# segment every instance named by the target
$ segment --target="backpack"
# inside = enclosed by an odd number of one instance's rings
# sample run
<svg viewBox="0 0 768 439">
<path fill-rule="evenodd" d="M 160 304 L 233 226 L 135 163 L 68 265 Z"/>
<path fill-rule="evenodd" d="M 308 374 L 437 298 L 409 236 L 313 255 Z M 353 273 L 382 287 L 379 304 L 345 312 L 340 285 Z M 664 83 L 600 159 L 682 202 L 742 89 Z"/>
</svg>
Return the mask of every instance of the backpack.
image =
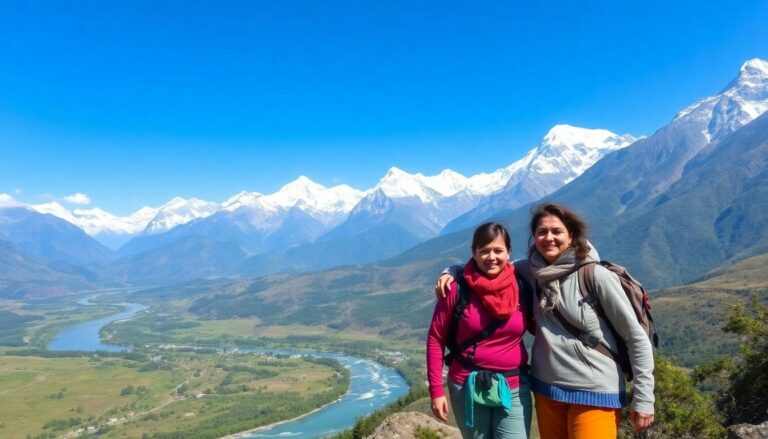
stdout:
<svg viewBox="0 0 768 439">
<path fill-rule="evenodd" d="M 569 332 L 588 346 L 611 358 L 621 366 L 622 370 L 630 382 L 633 378 L 628 349 L 625 342 L 618 334 L 599 301 L 597 295 L 593 293 L 596 289 L 594 272 L 597 263 L 617 275 L 623 291 L 628 298 L 638 322 L 650 339 L 653 348 L 658 348 L 658 336 L 655 323 L 650 313 L 649 296 L 641 284 L 629 274 L 625 267 L 606 261 L 600 261 L 582 265 L 578 270 L 579 291 L 585 303 L 589 304 L 602 320 L 606 322 L 618 343 L 619 351 L 615 352 L 596 338 L 571 324 L 557 309 L 553 310 L 555 315 Z"/>
<path fill-rule="evenodd" d="M 487 326 L 480 332 L 461 343 L 457 343 L 457 337 L 459 321 L 465 317 L 464 312 L 469 301 L 471 290 L 463 276 L 463 270 L 459 270 L 455 279 L 457 283 L 457 298 L 454 308 L 451 322 L 446 339 L 446 346 L 448 353 L 444 355 L 444 361 L 448 366 L 455 359 L 469 370 L 476 370 L 481 369 L 472 362 L 473 355 L 465 356 L 460 353 L 471 345 L 477 347 L 478 342 L 490 336 L 505 321 L 493 317 Z M 519 300 L 527 319 L 532 319 L 532 301 L 528 284 L 516 273 L 516 278 L 519 288 Z M 504 373 L 505 376 L 511 376 L 526 372 L 528 365 L 522 365 L 517 369 Z"/>
</svg>

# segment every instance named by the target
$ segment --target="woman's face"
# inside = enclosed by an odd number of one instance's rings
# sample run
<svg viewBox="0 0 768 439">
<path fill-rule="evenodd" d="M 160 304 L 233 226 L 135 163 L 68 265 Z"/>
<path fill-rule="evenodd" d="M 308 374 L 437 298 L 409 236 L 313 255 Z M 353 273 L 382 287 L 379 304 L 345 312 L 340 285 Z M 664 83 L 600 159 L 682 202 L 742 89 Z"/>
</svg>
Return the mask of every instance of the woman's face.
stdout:
<svg viewBox="0 0 768 439">
<path fill-rule="evenodd" d="M 570 234 L 565 226 L 558 216 L 551 215 L 545 215 L 539 221 L 535 231 L 534 242 L 536 250 L 540 253 L 549 264 L 554 263 L 562 253 L 568 249 L 572 241 Z"/>
<path fill-rule="evenodd" d="M 494 240 L 485 245 L 479 247 L 474 250 L 473 257 L 479 270 L 487 277 L 492 279 L 498 276 L 502 271 L 509 260 L 509 252 L 502 236 L 497 236 Z"/>
</svg>

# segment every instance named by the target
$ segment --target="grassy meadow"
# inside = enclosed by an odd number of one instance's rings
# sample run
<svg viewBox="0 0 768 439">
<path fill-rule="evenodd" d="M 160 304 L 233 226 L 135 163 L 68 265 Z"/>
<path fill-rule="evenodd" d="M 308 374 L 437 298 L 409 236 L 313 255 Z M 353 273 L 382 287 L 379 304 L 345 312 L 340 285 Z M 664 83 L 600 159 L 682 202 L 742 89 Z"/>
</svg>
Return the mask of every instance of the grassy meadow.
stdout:
<svg viewBox="0 0 768 439">
<path fill-rule="evenodd" d="M 349 379 L 342 366 L 295 358 L 278 358 L 258 355 L 216 354 L 170 351 L 160 351 L 140 361 L 114 357 L 41 358 L 37 357 L 0 356 L 0 399 L 4 401 L 0 406 L 0 437 L 58 437 L 66 433 L 98 429 L 105 437 L 140 437 L 145 433 L 159 437 L 167 433 L 215 437 L 244 430 L 299 415 L 334 400 L 346 391 Z"/>
</svg>

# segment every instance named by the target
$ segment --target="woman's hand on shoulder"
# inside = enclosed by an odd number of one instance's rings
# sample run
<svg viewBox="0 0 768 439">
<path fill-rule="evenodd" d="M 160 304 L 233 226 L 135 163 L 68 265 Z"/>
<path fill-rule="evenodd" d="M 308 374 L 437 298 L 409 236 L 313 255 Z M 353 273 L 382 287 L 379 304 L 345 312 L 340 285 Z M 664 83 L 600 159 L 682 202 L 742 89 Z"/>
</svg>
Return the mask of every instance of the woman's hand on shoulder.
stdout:
<svg viewBox="0 0 768 439">
<path fill-rule="evenodd" d="M 448 420 L 448 415 L 449 411 L 447 399 L 444 395 L 431 400 L 431 406 L 434 416 L 442 421 L 447 422 Z"/>
<path fill-rule="evenodd" d="M 642 431 L 648 428 L 653 424 L 654 420 L 654 414 L 648 414 L 635 411 L 630 411 L 630 419 L 633 429 L 635 433 Z"/>
<path fill-rule="evenodd" d="M 454 281 L 454 277 L 450 273 L 444 272 L 438 278 L 435 285 L 435 293 L 438 299 L 446 298 L 448 293 L 450 293 L 451 289 L 451 285 Z"/>
</svg>

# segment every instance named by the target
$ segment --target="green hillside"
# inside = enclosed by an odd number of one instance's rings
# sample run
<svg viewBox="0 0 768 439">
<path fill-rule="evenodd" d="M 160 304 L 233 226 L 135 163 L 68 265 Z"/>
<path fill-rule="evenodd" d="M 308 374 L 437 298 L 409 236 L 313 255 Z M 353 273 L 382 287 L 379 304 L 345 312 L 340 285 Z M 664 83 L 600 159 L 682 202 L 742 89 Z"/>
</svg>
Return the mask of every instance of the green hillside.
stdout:
<svg viewBox="0 0 768 439">
<path fill-rule="evenodd" d="M 335 329 L 355 329 L 373 333 L 410 338 L 423 337 L 431 315 L 435 298 L 431 290 L 435 278 L 445 266 L 455 263 L 456 259 L 436 259 L 398 267 L 372 265 L 340 268 L 323 272 L 292 275 L 277 275 L 254 280 L 238 282 L 237 288 L 219 288 L 193 301 L 188 310 L 201 319 L 225 319 L 251 317 L 257 318 L 265 325 L 320 325 Z"/>
<path fill-rule="evenodd" d="M 713 359 L 720 355 L 736 352 L 738 339 L 734 336 L 724 334 L 721 330 L 730 305 L 738 301 L 743 302 L 753 294 L 757 294 L 763 302 L 768 302 L 768 272 L 765 268 L 768 263 L 768 253 L 744 260 L 734 265 L 715 270 L 699 281 L 685 286 L 652 291 L 652 313 L 657 323 L 661 341 L 660 350 L 667 356 L 674 358 L 677 363 L 690 367 Z"/>
<path fill-rule="evenodd" d="M 449 257 L 396 267 L 376 266 L 349 267 L 311 274 L 272 276 L 262 279 L 243 281 L 226 286 L 212 284 L 209 289 L 202 288 L 189 295 L 189 312 L 202 320 L 223 320 L 237 318 L 254 318 L 263 326 L 279 326 L 295 324 L 307 326 L 322 326 L 337 330 L 355 330 L 392 338 L 423 339 L 435 303 L 432 291 L 435 278 L 442 268 L 456 261 Z M 661 340 L 660 351 L 682 365 L 691 366 L 712 359 L 721 354 L 735 352 L 737 339 L 722 334 L 721 327 L 730 304 L 747 298 L 754 292 L 768 301 L 768 253 L 711 272 L 707 277 L 689 285 L 652 291 L 652 312 L 657 322 Z"/>
</svg>

